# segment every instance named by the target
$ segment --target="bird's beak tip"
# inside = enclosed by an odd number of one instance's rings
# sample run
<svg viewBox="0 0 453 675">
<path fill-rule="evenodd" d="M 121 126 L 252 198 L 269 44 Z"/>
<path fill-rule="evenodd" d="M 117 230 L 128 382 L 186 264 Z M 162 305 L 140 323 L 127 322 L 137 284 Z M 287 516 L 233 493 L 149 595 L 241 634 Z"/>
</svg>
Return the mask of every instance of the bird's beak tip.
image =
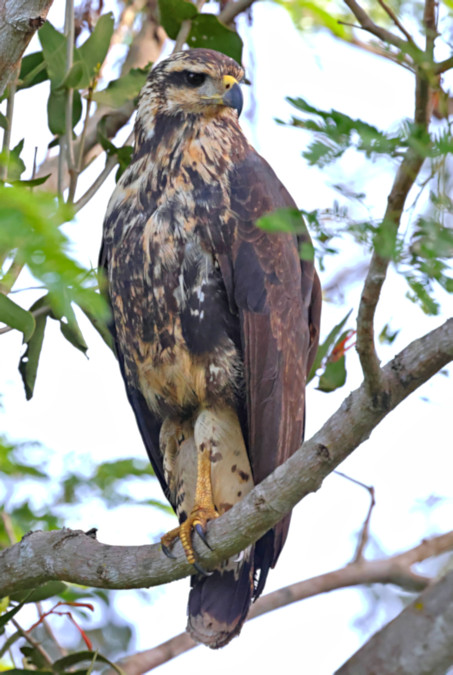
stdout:
<svg viewBox="0 0 453 675">
<path fill-rule="evenodd" d="M 241 113 L 243 106 L 243 97 L 241 88 L 237 81 L 234 81 L 234 83 L 228 83 L 231 84 L 223 96 L 223 103 L 228 106 L 234 108 L 237 112 L 239 117 Z"/>
</svg>

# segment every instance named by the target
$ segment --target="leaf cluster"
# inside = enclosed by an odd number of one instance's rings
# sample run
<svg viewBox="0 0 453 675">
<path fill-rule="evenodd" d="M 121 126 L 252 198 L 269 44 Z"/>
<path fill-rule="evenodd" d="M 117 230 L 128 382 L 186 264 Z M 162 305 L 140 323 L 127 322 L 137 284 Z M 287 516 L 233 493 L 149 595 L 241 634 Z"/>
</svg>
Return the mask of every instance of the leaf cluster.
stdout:
<svg viewBox="0 0 453 675">
<path fill-rule="evenodd" d="M 0 320 L 8 326 L 21 331 L 27 348 L 21 359 L 20 368 L 28 398 L 32 397 L 47 318 L 53 318 L 59 322 L 62 334 L 71 344 L 85 353 L 87 347 L 76 318 L 73 305 L 77 305 L 90 319 L 107 341 L 105 324 L 110 314 L 104 298 L 97 292 L 97 281 L 93 272 L 84 268 L 70 256 L 69 242 L 59 227 L 73 215 L 71 207 L 60 202 L 53 195 L 43 192 L 33 192 L 21 185 L 10 186 L 0 186 L 0 256 L 3 261 L 13 261 L 1 280 L 1 289 L 6 291 L 0 294 Z M 10 285 L 8 269 L 27 266 L 33 277 L 40 282 L 43 293 L 27 310 L 6 295 Z"/>
<path fill-rule="evenodd" d="M 190 31 L 186 43 L 193 48 L 205 48 L 214 49 L 224 53 L 241 63 L 242 55 L 242 41 L 239 35 L 235 31 L 221 23 L 217 17 L 212 14 L 199 12 L 193 3 L 186 0 L 159 0 L 159 11 L 161 24 L 170 38 L 176 40 L 183 21 L 190 20 Z"/>
<path fill-rule="evenodd" d="M 432 215 L 417 217 L 410 239 L 397 234 L 393 221 L 385 218 L 380 221 L 374 219 L 358 220 L 350 215 L 349 207 L 335 203 L 328 209 L 301 212 L 307 220 L 311 232 L 315 239 L 317 258 L 322 268 L 324 256 L 338 253 L 340 249 L 340 240 L 349 235 L 368 251 L 374 250 L 378 255 L 393 261 L 409 286 L 408 298 L 418 303 L 424 312 L 435 315 L 439 310 L 439 304 L 435 297 L 437 284 L 449 293 L 453 292 L 453 280 L 451 274 L 452 240 L 453 236 L 451 227 L 446 222 L 446 215 L 451 221 L 452 203 L 447 194 L 431 192 L 430 198 Z M 324 168 L 340 158 L 352 148 L 374 161 L 379 157 L 400 162 L 406 152 L 412 152 L 432 163 L 432 175 L 436 175 L 453 150 L 450 125 L 427 133 L 415 124 L 405 121 L 396 133 L 385 132 L 361 120 L 353 118 L 336 110 L 327 111 L 314 107 L 301 98 L 288 99 L 292 105 L 305 114 L 307 118 L 293 117 L 289 125 L 310 131 L 315 138 L 303 153 L 309 164 Z M 294 214 L 282 224 L 282 214 L 273 217 L 273 225 L 267 227 L 297 232 L 294 222 Z M 342 185 L 335 185 L 336 189 L 347 199 L 364 204 L 365 193 L 355 194 Z"/>
</svg>

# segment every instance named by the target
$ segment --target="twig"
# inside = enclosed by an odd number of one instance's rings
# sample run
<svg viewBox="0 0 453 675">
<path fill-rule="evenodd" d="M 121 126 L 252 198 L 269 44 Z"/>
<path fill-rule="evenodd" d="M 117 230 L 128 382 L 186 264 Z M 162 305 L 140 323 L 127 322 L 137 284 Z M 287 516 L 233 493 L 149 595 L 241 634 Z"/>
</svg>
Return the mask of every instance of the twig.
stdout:
<svg viewBox="0 0 453 675">
<path fill-rule="evenodd" d="M 374 561 L 360 560 L 328 573 L 295 583 L 267 594 L 258 599 L 250 609 L 248 621 L 274 610 L 317 595 L 342 588 L 373 583 L 390 583 L 417 593 L 431 584 L 431 579 L 414 573 L 411 569 L 412 564 L 441 554 L 453 549 L 453 531 L 425 540 L 414 548 L 386 559 Z M 198 646 L 187 633 L 182 633 L 153 648 L 129 657 L 120 664 L 126 675 L 142 675 L 183 653 Z M 111 670 L 105 675 L 115 675 Z"/>
<path fill-rule="evenodd" d="M 379 3 L 384 10 L 393 21 L 397 27 L 403 34 L 406 38 L 408 42 L 415 46 L 413 38 L 403 26 L 394 12 L 387 4 L 384 0 L 378 0 Z"/>
<path fill-rule="evenodd" d="M 13 524 L 10 516 L 6 512 L 2 510 L 1 512 L 1 516 L 5 530 L 6 534 L 11 545 L 13 545 L 17 540 L 14 534 Z"/>
<path fill-rule="evenodd" d="M 67 650 L 63 648 L 57 639 L 53 630 L 48 622 L 42 607 L 42 602 L 36 602 L 37 611 L 40 619 L 40 622 L 43 626 L 48 636 L 54 643 L 61 654 L 63 656 L 67 655 Z"/>
<path fill-rule="evenodd" d="M 372 512 L 376 503 L 375 498 L 375 491 L 373 486 L 364 486 L 369 491 L 370 497 L 370 503 L 367 515 L 363 524 L 359 540 L 354 558 L 354 562 L 358 562 L 363 560 L 363 554 L 364 550 L 369 538 L 369 528 Z"/>
<path fill-rule="evenodd" d="M 11 264 L 9 268 L 5 273 L 0 283 L 0 291 L 5 295 L 9 293 L 17 280 L 24 266 L 24 263 L 19 263 L 16 255 Z"/>
<path fill-rule="evenodd" d="M 92 101 L 93 87 L 89 86 L 85 115 L 82 131 L 79 139 L 78 158 L 76 163 L 72 170 L 69 170 L 70 180 L 69 184 L 68 197 L 67 199 L 68 203 L 73 203 L 78 181 L 79 176 L 82 171 L 84 155 L 85 144 L 90 112 Z"/>
<path fill-rule="evenodd" d="M 0 166 L 0 180 L 6 180 L 7 176 L 8 163 L 10 148 L 12 125 L 14 109 L 14 103 L 17 84 L 17 78 L 20 70 L 17 67 L 11 80 L 7 102 L 6 121 L 7 119 L 6 129 L 4 129 L 2 145 L 2 153 L 4 157 L 2 166 Z"/>
<path fill-rule="evenodd" d="M 66 158 L 70 181 L 68 201 L 70 204 L 74 194 L 77 181 L 77 174 L 74 172 L 75 164 L 73 142 L 73 88 L 68 88 L 66 92 L 65 115 L 65 138 L 64 142 L 66 151 Z M 64 29 L 67 41 L 66 60 L 66 75 L 70 72 L 73 64 L 75 31 L 74 16 L 74 4 L 73 0 L 66 0 L 65 24 Z"/>
<path fill-rule="evenodd" d="M 235 0 L 237 1 L 230 0 L 221 11 L 218 16 L 219 21 L 227 25 L 231 23 L 239 14 L 247 10 L 256 0 Z"/>
<path fill-rule="evenodd" d="M 407 46 L 407 42 L 386 29 L 381 27 L 374 23 L 368 15 L 355 0 L 344 0 L 344 1 L 359 22 L 361 27 L 368 32 L 374 35 L 383 41 L 391 44 L 404 52 Z"/>
<path fill-rule="evenodd" d="M 434 64 L 433 68 L 433 72 L 435 75 L 439 75 L 453 68 L 453 56 L 452 56 L 436 64 Z"/>
<path fill-rule="evenodd" d="M 118 162 L 117 155 L 113 155 L 107 159 L 105 167 L 88 189 L 77 202 L 74 203 L 74 212 L 76 213 L 86 205 L 100 188 Z M 125 146 L 130 145 L 134 136 L 133 130 L 129 135 L 124 144 Z"/>
<path fill-rule="evenodd" d="M 181 24 L 180 30 L 179 30 L 172 53 L 174 53 L 182 50 L 183 47 L 189 36 L 191 28 L 192 23 L 190 19 L 185 19 Z M 206 0 L 197 0 L 196 6 L 199 13 L 206 1 Z"/>
<path fill-rule="evenodd" d="M 370 496 L 370 504 L 367 515 L 364 521 L 355 554 L 352 562 L 358 562 L 364 559 L 363 552 L 368 541 L 369 537 L 369 525 L 372 512 L 376 503 L 375 498 L 375 491 L 373 486 L 369 486 L 362 482 L 340 471 L 335 470 L 335 474 L 340 476 L 353 483 L 367 490 Z"/>
<path fill-rule="evenodd" d="M 53 663 L 52 660 L 44 648 L 21 627 L 18 623 L 14 617 L 11 620 L 12 623 L 23 638 L 25 638 L 33 648 L 37 650 L 50 668 L 48 669 L 52 671 L 52 667 Z"/>
<path fill-rule="evenodd" d="M 42 306 L 30 313 L 32 313 L 32 314 L 35 318 L 39 316 L 48 312 L 49 312 L 50 308 L 49 306 Z M 15 329 L 9 326 L 5 326 L 5 327 L 0 328 L 0 335 L 3 334 L 7 333 Z"/>
<path fill-rule="evenodd" d="M 89 118 L 89 115 L 93 100 L 92 98 L 93 92 L 93 84 L 89 86 L 88 92 L 85 117 L 82 132 L 79 141 L 79 145 L 77 167 L 77 172 L 80 173 L 82 169 L 85 146 L 86 137 Z"/>
</svg>

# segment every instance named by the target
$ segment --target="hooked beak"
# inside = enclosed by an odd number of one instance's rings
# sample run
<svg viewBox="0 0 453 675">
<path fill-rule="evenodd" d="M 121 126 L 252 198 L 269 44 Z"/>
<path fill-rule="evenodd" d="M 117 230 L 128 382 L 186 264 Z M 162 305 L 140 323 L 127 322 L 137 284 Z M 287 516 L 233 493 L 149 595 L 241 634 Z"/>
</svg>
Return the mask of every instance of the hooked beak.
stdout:
<svg viewBox="0 0 453 675">
<path fill-rule="evenodd" d="M 229 75 L 225 75 L 223 78 L 223 83 L 226 91 L 222 98 L 223 103 L 227 106 L 236 109 L 239 118 L 241 113 L 243 105 L 243 97 L 242 92 L 240 86 L 235 78 Z"/>
</svg>

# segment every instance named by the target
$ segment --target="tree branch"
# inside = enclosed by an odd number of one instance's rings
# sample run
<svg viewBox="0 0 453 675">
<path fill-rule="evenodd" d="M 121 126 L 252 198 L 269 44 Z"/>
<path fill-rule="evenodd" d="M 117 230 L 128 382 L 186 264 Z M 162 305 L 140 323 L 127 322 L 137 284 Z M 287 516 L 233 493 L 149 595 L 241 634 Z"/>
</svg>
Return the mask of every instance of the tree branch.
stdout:
<svg viewBox="0 0 453 675">
<path fill-rule="evenodd" d="M 25 50 L 35 32 L 44 23 L 53 0 L 0 0 L 0 95 L 3 93 Z"/>
<path fill-rule="evenodd" d="M 365 11 L 360 6 L 355 0 L 343 0 L 359 22 L 361 28 L 374 35 L 383 41 L 388 43 L 396 47 L 406 53 L 408 44 L 405 40 L 395 35 L 386 29 L 375 24 Z"/>
<path fill-rule="evenodd" d="M 380 376 L 387 395 L 381 398 L 378 405 L 371 398 L 364 384 L 349 395 L 339 408 L 316 434 L 284 464 L 280 466 L 228 512 L 208 525 L 208 535 L 212 552 L 195 540 L 200 562 L 207 569 L 244 549 L 252 542 L 257 540 L 308 494 L 318 489 L 326 476 L 370 435 L 379 422 L 404 399 L 453 359 L 453 319 L 449 319 L 446 323 L 410 344 L 382 369 Z M 15 591 L 34 587 L 54 578 L 90 586 L 108 588 L 134 588 L 158 585 L 189 575 L 192 570 L 185 557 L 181 544 L 177 542 L 173 550 L 176 559 L 170 560 L 162 553 L 160 545 L 128 547 L 103 545 L 82 533 L 65 530 L 59 531 L 30 533 L 21 542 L 0 553 L 0 598 Z"/>
<path fill-rule="evenodd" d="M 428 588 L 408 607 L 396 618 L 375 635 L 337 671 L 335 675 L 355 675 L 359 673 L 373 673 L 373 675 L 386 675 L 390 673 L 398 673 L 402 675 L 444 675 L 453 662 L 453 572 L 451 571 L 438 582 Z"/>
<path fill-rule="evenodd" d="M 381 396 L 386 394 L 381 375 L 374 339 L 374 316 L 392 254 L 383 254 L 384 244 L 388 249 L 388 240 L 395 242 L 407 197 L 416 180 L 424 161 L 423 155 L 413 147 L 409 147 L 397 171 L 387 202 L 386 210 L 376 239 L 375 246 L 360 300 L 357 323 L 357 333 L 356 348 L 359 356 L 366 385 L 371 396 L 376 400 Z M 421 133 L 427 133 L 429 122 L 428 104 L 429 100 L 429 91 L 428 74 L 420 67 L 416 67 L 416 76 L 414 122 Z M 432 29 L 426 25 L 426 54 L 429 62 L 432 62 Z M 345 0 L 348 6 L 357 4 L 352 0 Z"/>
<path fill-rule="evenodd" d="M 411 591 L 420 591 L 427 587 L 431 580 L 414 573 L 410 565 L 453 549 L 453 530 L 445 534 L 424 541 L 414 548 L 386 559 L 375 561 L 360 560 L 337 570 L 293 584 L 261 597 L 252 605 L 247 620 L 252 619 L 274 610 L 313 596 L 339 589 L 358 585 L 374 583 L 391 583 Z M 151 649 L 132 655 L 119 664 L 127 675 L 142 675 L 198 645 L 187 633 L 182 633 Z M 113 671 L 109 671 L 108 675 L 114 675 Z"/>
<path fill-rule="evenodd" d="M 230 0 L 225 6 L 219 14 L 218 19 L 223 23 L 228 25 L 241 13 L 249 9 L 256 0 Z"/>
</svg>

